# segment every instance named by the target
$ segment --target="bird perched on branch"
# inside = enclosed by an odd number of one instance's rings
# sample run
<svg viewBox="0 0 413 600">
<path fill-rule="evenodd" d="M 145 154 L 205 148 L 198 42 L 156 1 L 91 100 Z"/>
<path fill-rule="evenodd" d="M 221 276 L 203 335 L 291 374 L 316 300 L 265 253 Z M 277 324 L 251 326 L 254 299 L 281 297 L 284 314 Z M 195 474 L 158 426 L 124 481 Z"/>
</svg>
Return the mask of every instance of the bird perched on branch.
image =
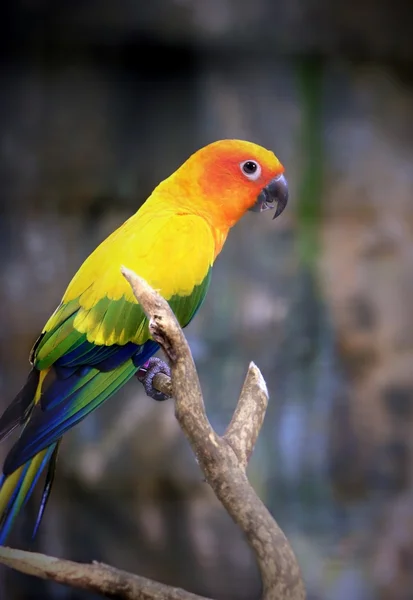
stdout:
<svg viewBox="0 0 413 600">
<path fill-rule="evenodd" d="M 168 301 L 182 328 L 189 324 L 205 298 L 214 261 L 222 249 L 230 229 L 248 210 L 260 212 L 275 208 L 274 218 L 282 212 L 289 198 L 283 166 L 272 152 L 250 142 L 223 139 L 198 150 L 180 168 L 158 185 L 140 209 L 97 247 L 82 265 L 69 284 L 60 304 L 47 322 L 30 354 L 32 368 L 25 385 L 0 418 L 0 440 L 18 426 L 23 427 L 20 435 L 6 457 L 0 477 L 0 544 L 4 544 L 17 514 L 29 497 L 43 470 L 47 468 L 43 494 L 34 532 L 38 529 L 52 486 L 59 444 L 63 434 L 103 403 L 137 373 L 148 394 L 159 401 L 166 398 L 152 387 L 153 376 L 161 370 L 168 373 L 166 365 L 152 356 L 159 346 L 150 338 L 147 319 L 121 272 L 122 264 L 139 274 Z"/>
</svg>

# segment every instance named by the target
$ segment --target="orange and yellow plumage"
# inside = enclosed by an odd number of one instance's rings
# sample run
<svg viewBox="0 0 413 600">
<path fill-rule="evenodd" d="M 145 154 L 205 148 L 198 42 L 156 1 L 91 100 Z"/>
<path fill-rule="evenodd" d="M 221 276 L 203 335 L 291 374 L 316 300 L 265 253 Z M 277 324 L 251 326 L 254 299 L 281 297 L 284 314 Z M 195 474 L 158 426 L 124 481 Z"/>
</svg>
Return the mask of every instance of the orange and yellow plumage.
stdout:
<svg viewBox="0 0 413 600">
<path fill-rule="evenodd" d="M 284 169 L 272 152 L 252 143 L 236 140 L 223 140 L 209 145 L 195 153 L 175 172 L 158 186 L 140 209 L 96 248 L 83 264 L 70 282 L 59 306 L 47 322 L 31 353 L 32 369 L 25 386 L 0 418 L 0 437 L 4 437 L 18 425 L 23 425 L 22 432 L 6 458 L 0 483 L 0 544 L 4 543 L 18 512 L 29 496 L 43 469 L 49 464 L 46 481 L 47 497 L 50 490 L 59 442 L 64 433 L 117 391 L 159 347 L 149 336 L 147 320 L 119 268 L 124 265 L 136 272 L 167 299 L 183 328 L 189 323 L 202 303 L 208 288 L 212 264 L 222 248 L 230 229 L 256 201 L 261 190 L 271 181 L 282 174 Z M 249 177 L 240 168 L 246 161 L 254 161 L 259 167 L 259 177 Z"/>
</svg>

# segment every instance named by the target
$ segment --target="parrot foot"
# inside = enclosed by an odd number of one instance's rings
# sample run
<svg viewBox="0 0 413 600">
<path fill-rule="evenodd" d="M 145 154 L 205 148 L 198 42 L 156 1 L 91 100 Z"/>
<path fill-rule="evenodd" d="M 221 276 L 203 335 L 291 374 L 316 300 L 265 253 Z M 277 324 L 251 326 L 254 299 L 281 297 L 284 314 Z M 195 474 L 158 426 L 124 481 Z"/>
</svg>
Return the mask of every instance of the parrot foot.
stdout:
<svg viewBox="0 0 413 600">
<path fill-rule="evenodd" d="M 137 379 L 143 384 L 146 394 L 153 399 L 157 401 L 163 401 L 168 399 L 171 397 L 157 390 L 153 386 L 153 379 L 157 374 L 162 373 L 171 378 L 171 373 L 170 369 L 166 363 L 157 357 L 153 357 L 140 366 L 136 374 Z"/>
</svg>

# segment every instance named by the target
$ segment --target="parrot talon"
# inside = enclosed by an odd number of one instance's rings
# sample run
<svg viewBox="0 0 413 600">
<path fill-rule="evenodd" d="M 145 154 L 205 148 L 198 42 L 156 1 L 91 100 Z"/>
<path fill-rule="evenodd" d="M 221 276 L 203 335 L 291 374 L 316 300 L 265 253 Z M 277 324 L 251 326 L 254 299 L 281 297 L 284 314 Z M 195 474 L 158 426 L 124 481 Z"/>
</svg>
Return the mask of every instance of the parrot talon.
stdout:
<svg viewBox="0 0 413 600">
<path fill-rule="evenodd" d="M 153 379 L 157 374 L 162 373 L 171 378 L 171 373 L 170 369 L 166 363 L 157 357 L 153 357 L 140 366 L 136 374 L 137 379 L 143 384 L 146 394 L 153 399 L 157 401 L 163 401 L 169 399 L 170 396 L 161 392 L 154 388 L 153 383 Z"/>
</svg>

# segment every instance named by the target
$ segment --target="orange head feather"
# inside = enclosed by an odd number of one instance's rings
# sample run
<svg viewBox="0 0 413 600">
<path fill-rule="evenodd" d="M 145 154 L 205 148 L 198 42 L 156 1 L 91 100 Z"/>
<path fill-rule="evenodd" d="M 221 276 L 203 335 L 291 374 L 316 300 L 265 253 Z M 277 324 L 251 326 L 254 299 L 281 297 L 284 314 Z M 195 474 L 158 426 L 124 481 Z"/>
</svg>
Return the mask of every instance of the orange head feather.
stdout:
<svg viewBox="0 0 413 600">
<path fill-rule="evenodd" d="M 226 231 L 241 218 L 247 210 L 264 210 L 275 207 L 278 203 L 276 215 L 280 214 L 288 199 L 287 183 L 283 175 L 284 167 L 272 152 L 254 143 L 238 140 L 222 140 L 210 144 L 194 153 L 176 172 L 161 185 L 171 192 L 170 197 L 180 212 L 188 212 L 200 214 L 215 228 Z"/>
</svg>

